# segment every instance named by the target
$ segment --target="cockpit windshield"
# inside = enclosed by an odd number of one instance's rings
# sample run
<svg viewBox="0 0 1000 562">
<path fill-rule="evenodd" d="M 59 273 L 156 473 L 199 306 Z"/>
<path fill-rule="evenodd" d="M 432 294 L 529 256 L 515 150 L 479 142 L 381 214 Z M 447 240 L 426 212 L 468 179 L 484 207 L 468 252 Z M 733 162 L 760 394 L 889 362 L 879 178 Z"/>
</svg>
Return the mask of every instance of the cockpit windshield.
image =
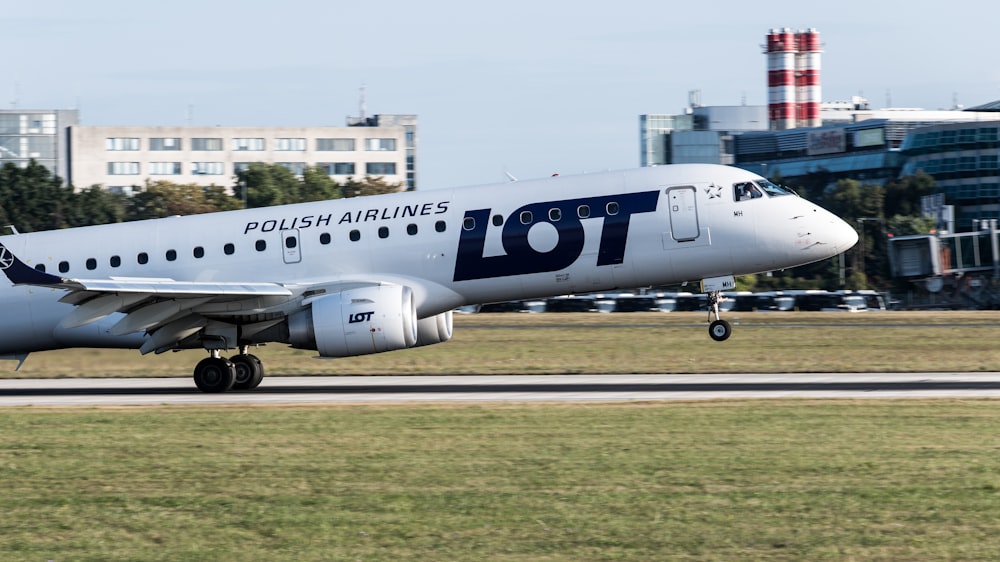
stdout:
<svg viewBox="0 0 1000 562">
<path fill-rule="evenodd" d="M 773 183 L 765 179 L 757 180 L 755 182 L 767 195 L 772 197 L 777 196 L 792 195 L 795 193 L 789 189 Z"/>
<path fill-rule="evenodd" d="M 749 181 L 741 182 L 734 184 L 734 200 L 741 201 L 763 198 L 765 194 L 769 197 L 774 197 L 795 194 L 790 189 L 777 185 L 765 179 Z"/>
</svg>

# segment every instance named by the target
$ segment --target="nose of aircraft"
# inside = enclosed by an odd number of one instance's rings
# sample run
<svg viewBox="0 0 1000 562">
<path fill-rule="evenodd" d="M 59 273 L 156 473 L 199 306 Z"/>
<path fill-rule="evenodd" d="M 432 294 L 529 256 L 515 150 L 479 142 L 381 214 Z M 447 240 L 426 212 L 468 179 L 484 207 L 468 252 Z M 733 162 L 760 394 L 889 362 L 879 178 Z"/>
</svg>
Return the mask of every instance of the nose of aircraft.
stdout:
<svg viewBox="0 0 1000 562">
<path fill-rule="evenodd" d="M 836 254 L 843 253 L 852 247 L 858 242 L 859 238 L 857 231 L 849 224 L 838 217 L 834 217 L 833 221 L 831 237 L 836 249 Z"/>
</svg>

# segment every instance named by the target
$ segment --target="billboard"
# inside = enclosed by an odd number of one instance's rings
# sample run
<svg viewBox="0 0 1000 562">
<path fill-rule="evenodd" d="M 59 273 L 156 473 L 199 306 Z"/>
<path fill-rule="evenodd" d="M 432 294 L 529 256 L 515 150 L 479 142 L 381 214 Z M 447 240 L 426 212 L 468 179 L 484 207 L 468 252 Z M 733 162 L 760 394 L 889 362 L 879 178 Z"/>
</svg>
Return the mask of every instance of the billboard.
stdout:
<svg viewBox="0 0 1000 562">
<path fill-rule="evenodd" d="M 810 131 L 807 136 L 807 155 L 818 155 L 845 152 L 846 148 L 846 137 L 844 129 L 827 129 L 829 130 Z"/>
</svg>

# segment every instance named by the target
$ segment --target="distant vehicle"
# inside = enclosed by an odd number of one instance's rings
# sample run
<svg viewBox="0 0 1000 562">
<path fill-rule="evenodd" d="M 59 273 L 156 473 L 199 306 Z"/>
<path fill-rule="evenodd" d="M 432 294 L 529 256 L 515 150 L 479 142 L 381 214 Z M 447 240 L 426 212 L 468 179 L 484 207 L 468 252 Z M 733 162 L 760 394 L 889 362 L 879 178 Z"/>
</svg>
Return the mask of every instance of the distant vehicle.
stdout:
<svg viewBox="0 0 1000 562">
<path fill-rule="evenodd" d="M 545 312 L 595 312 L 598 310 L 594 298 L 585 296 L 562 296 L 548 299 L 545 302 Z"/>
</svg>

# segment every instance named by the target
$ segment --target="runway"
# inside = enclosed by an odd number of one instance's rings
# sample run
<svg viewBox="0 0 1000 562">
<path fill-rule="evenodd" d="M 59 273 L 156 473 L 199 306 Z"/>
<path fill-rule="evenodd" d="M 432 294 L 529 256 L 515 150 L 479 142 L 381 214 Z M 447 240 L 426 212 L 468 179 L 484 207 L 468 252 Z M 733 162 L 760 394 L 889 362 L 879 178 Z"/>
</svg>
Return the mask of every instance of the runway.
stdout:
<svg viewBox="0 0 1000 562">
<path fill-rule="evenodd" d="M 672 400 L 821 398 L 1000 398 L 1000 372 L 980 373 L 951 372 L 947 373 L 773 374 L 626 375 L 462 376 L 388 376 L 368 377 L 346 376 L 268 377 L 255 391 L 206 394 L 197 391 L 190 378 L 44 379 L 0 379 L 0 407 L 25 406 L 129 406 L 174 404 L 416 403 L 668 401 Z"/>
</svg>

